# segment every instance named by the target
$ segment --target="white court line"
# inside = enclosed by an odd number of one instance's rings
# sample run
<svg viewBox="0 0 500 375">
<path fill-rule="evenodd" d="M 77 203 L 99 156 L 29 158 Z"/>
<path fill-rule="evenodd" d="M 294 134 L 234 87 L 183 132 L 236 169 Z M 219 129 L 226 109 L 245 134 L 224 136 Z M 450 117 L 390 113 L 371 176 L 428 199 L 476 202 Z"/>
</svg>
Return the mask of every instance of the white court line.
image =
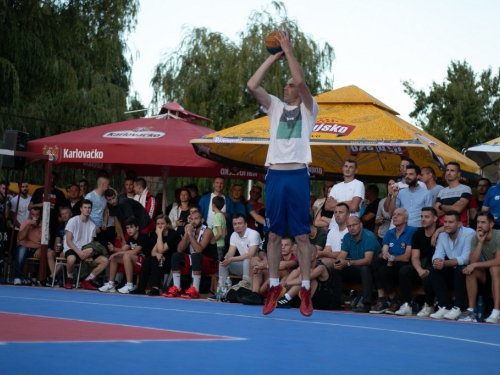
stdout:
<svg viewBox="0 0 500 375">
<path fill-rule="evenodd" d="M 140 306 L 136 306 L 117 304 L 113 304 L 66 300 L 45 299 L 41 298 L 4 296 L 0 295 L 0 298 L 5 298 L 54 302 L 70 303 L 77 304 L 91 305 L 106 306 L 124 308 L 140 309 L 166 311 L 200 314 L 226 316 L 244 318 L 256 319 L 260 320 L 262 319 L 296 323 L 320 325 L 369 330 L 376 331 L 382 331 L 403 334 L 427 337 L 443 339 L 497 347 L 500 347 L 500 344 L 449 336 L 431 334 L 418 332 L 398 330 L 393 329 L 354 325 L 315 321 L 311 320 L 301 320 L 281 318 L 275 318 L 267 316 L 256 316 L 237 314 L 210 312 L 179 309 Z"/>
</svg>

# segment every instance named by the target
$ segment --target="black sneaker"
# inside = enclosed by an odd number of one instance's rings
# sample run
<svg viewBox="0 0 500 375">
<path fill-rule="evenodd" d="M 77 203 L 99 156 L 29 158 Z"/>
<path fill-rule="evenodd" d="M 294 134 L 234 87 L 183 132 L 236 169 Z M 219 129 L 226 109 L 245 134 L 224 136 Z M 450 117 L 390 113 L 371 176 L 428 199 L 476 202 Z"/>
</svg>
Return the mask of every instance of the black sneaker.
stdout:
<svg viewBox="0 0 500 375">
<path fill-rule="evenodd" d="M 208 299 L 206 300 L 213 302 L 217 302 L 217 295 L 215 294 L 206 298 Z"/>
<path fill-rule="evenodd" d="M 377 301 L 377 302 L 373 309 L 369 311 L 369 313 L 376 314 L 380 314 L 384 313 L 389 310 L 391 306 L 390 306 L 388 302 L 385 302 L 383 303 L 379 301 Z"/>
<path fill-rule="evenodd" d="M 40 279 L 39 284 L 44 287 L 52 287 L 52 278 L 50 277 L 45 278 L 47 279 L 41 280 Z"/>
<path fill-rule="evenodd" d="M 157 288 L 152 288 L 149 292 L 145 293 L 149 296 L 160 296 L 159 289 Z"/>
<path fill-rule="evenodd" d="M 242 296 L 241 302 L 242 304 L 247 305 L 264 305 L 264 301 L 260 294 L 256 292 L 252 292 L 250 295 L 243 297 Z"/>
<path fill-rule="evenodd" d="M 290 301 L 287 300 L 286 297 L 282 296 L 277 302 L 277 308 L 284 308 L 289 309 L 290 307 Z"/>
<path fill-rule="evenodd" d="M 144 295 L 146 294 L 144 289 L 141 289 L 137 288 L 128 292 L 128 294 L 139 295 Z M 158 296 L 159 294 L 158 290 L 153 288 L 153 289 L 150 290 L 157 290 Z M 148 295 L 150 295 L 149 292 Z M 115 287 L 116 289 L 116 286 Z"/>
<path fill-rule="evenodd" d="M 353 309 L 352 308 L 352 312 L 359 313 L 369 313 L 371 309 L 371 308 L 370 304 L 364 304 L 362 305 L 357 307 Z"/>
</svg>

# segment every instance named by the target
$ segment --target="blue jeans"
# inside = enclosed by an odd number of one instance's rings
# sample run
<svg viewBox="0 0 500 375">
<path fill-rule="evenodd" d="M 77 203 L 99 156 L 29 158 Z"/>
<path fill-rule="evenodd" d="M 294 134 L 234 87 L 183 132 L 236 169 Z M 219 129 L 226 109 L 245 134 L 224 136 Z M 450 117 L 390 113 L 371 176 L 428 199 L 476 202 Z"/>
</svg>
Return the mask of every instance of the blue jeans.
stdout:
<svg viewBox="0 0 500 375">
<path fill-rule="evenodd" d="M 25 246 L 21 245 L 17 247 L 16 260 L 16 269 L 14 275 L 15 278 L 21 278 L 21 273 L 23 270 L 24 264 L 26 259 L 31 256 L 32 257 L 36 251 L 37 250 L 32 248 L 28 248 Z"/>
</svg>

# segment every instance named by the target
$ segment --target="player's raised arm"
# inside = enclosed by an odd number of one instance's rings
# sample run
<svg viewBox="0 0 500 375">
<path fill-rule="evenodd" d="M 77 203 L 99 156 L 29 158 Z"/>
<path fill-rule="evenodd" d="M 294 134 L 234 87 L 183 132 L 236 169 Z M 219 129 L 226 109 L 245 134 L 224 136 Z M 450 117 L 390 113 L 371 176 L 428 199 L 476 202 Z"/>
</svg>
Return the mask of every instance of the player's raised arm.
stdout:
<svg viewBox="0 0 500 375">
<path fill-rule="evenodd" d="M 283 52 L 280 52 L 274 55 L 270 55 L 264 62 L 257 70 L 247 83 L 247 87 L 250 92 L 253 96 L 266 110 L 270 107 L 271 103 L 271 99 L 269 94 L 260 85 L 265 75 L 271 66 L 283 56 Z"/>
</svg>

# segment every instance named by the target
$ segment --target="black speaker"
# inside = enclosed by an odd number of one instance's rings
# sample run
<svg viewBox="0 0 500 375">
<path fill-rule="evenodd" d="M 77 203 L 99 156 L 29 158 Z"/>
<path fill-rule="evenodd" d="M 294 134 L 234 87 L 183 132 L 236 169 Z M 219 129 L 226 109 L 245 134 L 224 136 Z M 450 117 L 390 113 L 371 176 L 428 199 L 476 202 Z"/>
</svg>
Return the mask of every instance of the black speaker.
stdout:
<svg viewBox="0 0 500 375">
<path fill-rule="evenodd" d="M 27 150 L 29 134 L 27 133 L 15 130 L 6 130 L 4 134 L 3 144 L 3 148 L 6 149 L 16 151 L 22 151 L 26 152 Z M 11 156 L 3 155 L 2 158 L 1 168 L 6 169 L 23 170 L 25 166 L 25 157 Z"/>
</svg>

